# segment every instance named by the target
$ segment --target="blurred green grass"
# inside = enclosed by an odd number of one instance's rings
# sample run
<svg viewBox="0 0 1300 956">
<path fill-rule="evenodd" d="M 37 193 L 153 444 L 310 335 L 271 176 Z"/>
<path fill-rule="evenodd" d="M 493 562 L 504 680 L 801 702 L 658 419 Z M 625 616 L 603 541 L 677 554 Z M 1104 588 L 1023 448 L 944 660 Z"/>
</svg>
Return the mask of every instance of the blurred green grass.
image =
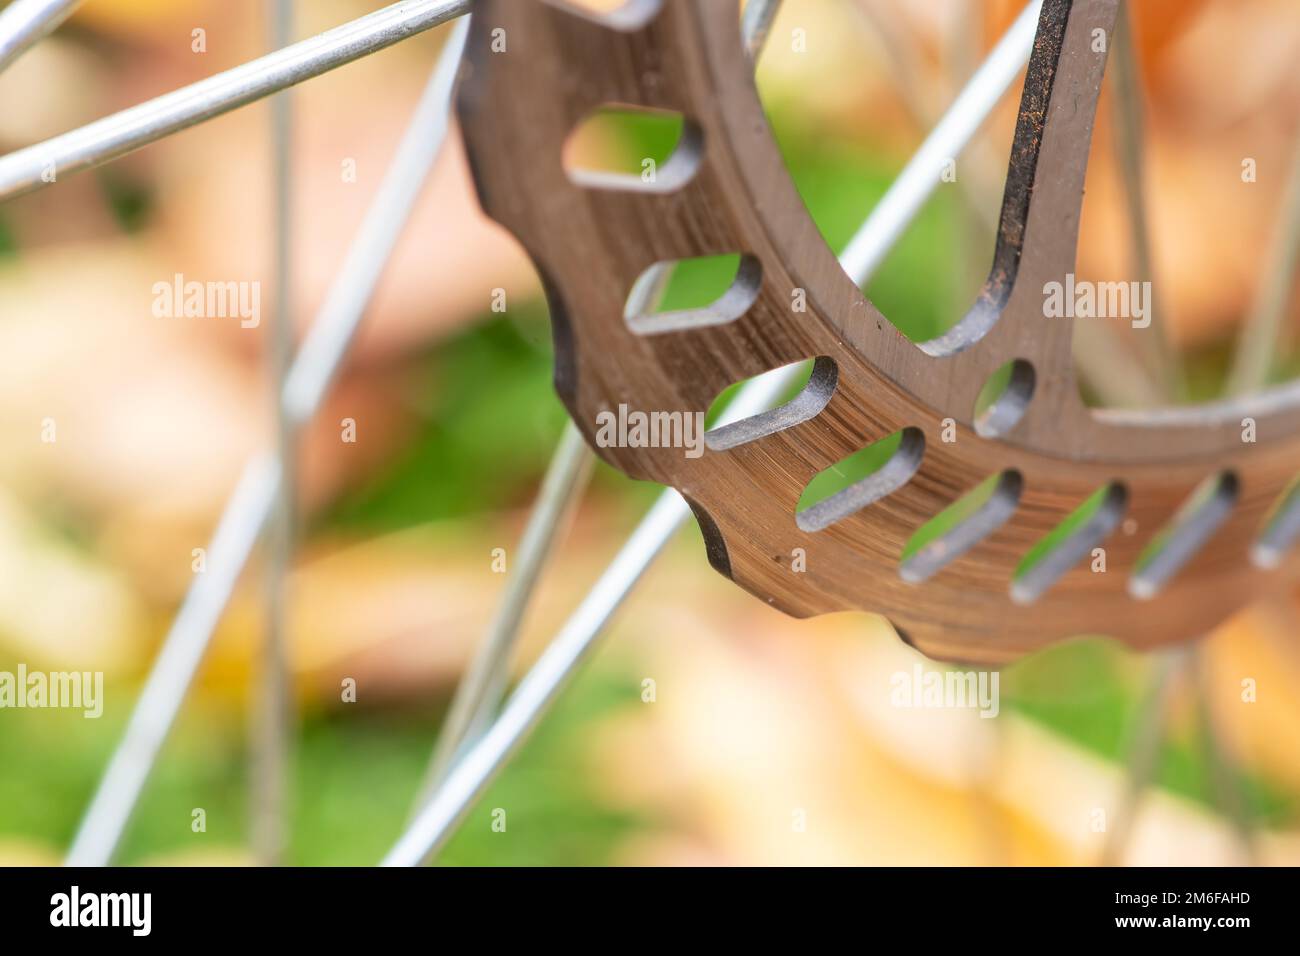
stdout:
<svg viewBox="0 0 1300 956">
<path fill-rule="evenodd" d="M 622 838 L 649 822 L 606 808 L 592 788 L 593 779 L 586 765 L 585 730 L 624 707 L 641 706 L 638 682 L 606 667 L 582 672 L 540 728 L 496 780 L 440 856 L 440 864 L 593 865 L 608 863 Z M 429 757 L 444 701 L 431 701 L 427 708 L 366 708 L 357 704 L 309 714 L 300 724 L 295 761 L 296 797 L 288 862 L 300 865 L 369 865 L 379 860 L 401 833 Z M 222 858 L 246 845 L 248 787 L 246 737 L 240 716 L 199 697 L 190 701 L 141 801 L 116 859 L 124 864 L 139 863 L 174 855 Z M 66 847 L 123 726 L 131 689 L 109 686 L 106 693 L 111 705 L 102 719 L 86 720 L 79 711 L 6 710 L 0 741 L 0 840 L 12 836 L 54 848 Z M 505 809 L 505 834 L 492 830 L 493 809 Z M 194 809 L 205 811 L 206 831 L 191 832 Z"/>
</svg>

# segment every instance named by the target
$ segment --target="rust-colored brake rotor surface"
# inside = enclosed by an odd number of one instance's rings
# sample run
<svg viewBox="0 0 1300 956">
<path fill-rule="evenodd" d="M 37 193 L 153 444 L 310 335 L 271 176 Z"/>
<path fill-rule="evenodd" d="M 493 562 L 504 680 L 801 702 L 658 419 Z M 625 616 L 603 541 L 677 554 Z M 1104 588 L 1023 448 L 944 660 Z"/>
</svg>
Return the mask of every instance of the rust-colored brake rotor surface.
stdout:
<svg viewBox="0 0 1300 956">
<path fill-rule="evenodd" d="M 1286 495 L 1300 469 L 1300 386 L 1278 389 L 1250 401 L 1153 412 L 1090 411 L 1080 399 L 1071 362 L 1072 319 L 1044 317 L 1044 286 L 1072 274 L 1088 147 L 1106 54 L 1094 52 L 1093 34 L 1114 27 L 1117 0 L 1046 0 L 1022 97 L 993 268 L 978 301 L 949 333 L 915 346 L 867 301 L 822 239 L 785 170 L 759 101 L 732 1 L 641 0 L 602 20 L 545 0 L 477 0 L 459 96 L 460 119 L 482 203 L 528 250 L 545 282 L 554 325 L 557 391 L 593 447 L 603 411 L 700 412 L 735 382 L 802 360 L 816 359 L 810 382 L 793 402 L 711 438 L 701 457 L 686 457 L 682 448 L 595 447 L 601 458 L 630 476 L 676 487 L 694 506 L 714 567 L 774 606 L 799 617 L 852 608 L 884 613 L 911 643 L 938 659 L 1002 662 L 1068 636 L 1102 633 L 1143 649 L 1198 637 L 1245 602 L 1295 583 L 1300 567 L 1293 545 L 1300 522 L 1300 495 Z M 565 140 L 580 122 L 606 103 L 675 110 L 687 121 L 681 146 L 653 183 L 571 179 L 560 161 Z M 656 263 L 732 252 L 744 257 L 732 291 L 714 309 L 659 326 L 624 317 L 635 280 Z M 814 511 L 797 514 L 801 494 L 815 474 L 898 431 L 904 434 L 888 466 Z M 916 530 L 975 488 L 994 489 L 957 526 L 915 553 L 903 554 Z M 975 420 L 976 397 L 995 370 L 1018 359 L 1011 386 L 989 415 Z M 1095 494 L 1102 504 L 1045 553 L 1040 543 Z"/>
</svg>

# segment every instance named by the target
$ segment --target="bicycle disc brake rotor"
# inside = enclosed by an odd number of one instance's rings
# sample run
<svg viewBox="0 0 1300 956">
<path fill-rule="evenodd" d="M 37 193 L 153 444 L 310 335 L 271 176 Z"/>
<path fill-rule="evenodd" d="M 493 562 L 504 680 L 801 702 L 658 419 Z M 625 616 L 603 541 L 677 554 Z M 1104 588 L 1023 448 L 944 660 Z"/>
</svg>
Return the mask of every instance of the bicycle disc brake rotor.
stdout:
<svg viewBox="0 0 1300 956">
<path fill-rule="evenodd" d="M 696 414 L 731 384 L 791 363 L 816 359 L 811 379 L 794 401 L 711 436 L 704 454 L 690 459 L 680 448 L 595 447 L 602 459 L 628 475 L 675 487 L 692 503 L 713 567 L 779 609 L 799 617 L 856 608 L 886 614 L 907 640 L 937 659 L 999 662 L 1076 634 L 1104 634 L 1143 648 L 1199 637 L 1240 605 L 1295 582 L 1300 568 L 1294 549 L 1297 495 L 1285 496 L 1300 466 L 1300 387 L 1286 386 L 1252 400 L 1150 412 L 1091 410 L 1079 398 L 1071 358 L 1072 320 L 1044 317 L 1044 285 L 1073 273 L 1086 161 L 1106 55 L 1093 51 L 1093 30 L 1113 30 L 1117 0 L 1046 0 L 1022 96 L 992 272 L 976 303 L 949 333 L 915 346 L 866 300 L 821 237 L 784 167 L 759 101 L 732 2 L 640 0 L 603 19 L 539 0 L 477 0 L 461 83 L 459 113 L 476 184 L 486 212 L 512 231 L 532 257 L 548 293 L 556 347 L 555 385 L 578 427 L 594 447 L 600 413 L 620 408 Z M 574 182 L 562 168 L 561 148 L 579 122 L 607 103 L 679 111 L 689 133 L 659 183 Z M 701 321 L 652 326 L 625 319 L 624 307 L 636 279 L 657 263 L 731 253 L 744 257 L 731 293 Z M 810 479 L 853 453 L 900 430 L 904 434 L 888 464 L 809 517 L 796 511 Z M 905 559 L 903 550 L 918 528 L 990 478 L 993 491 L 959 523 Z M 977 396 L 992 374 L 1018 359 L 1010 388 L 983 419 L 973 414 Z M 1102 505 L 1045 551 L 1039 544 L 1099 491 Z M 1257 442 L 1243 442 L 1244 418 L 1254 419 Z"/>
</svg>

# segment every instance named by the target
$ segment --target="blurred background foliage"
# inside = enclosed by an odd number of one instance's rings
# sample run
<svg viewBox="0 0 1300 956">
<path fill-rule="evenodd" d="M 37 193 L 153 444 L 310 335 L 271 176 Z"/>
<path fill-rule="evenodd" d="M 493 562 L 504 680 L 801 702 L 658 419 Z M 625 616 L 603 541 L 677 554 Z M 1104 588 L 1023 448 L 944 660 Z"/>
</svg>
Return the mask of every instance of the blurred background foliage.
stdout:
<svg viewBox="0 0 1300 956">
<path fill-rule="evenodd" d="M 693 527 L 645 580 L 595 659 L 478 806 L 442 858 L 445 863 L 1090 863 L 1103 845 L 1090 814 L 1118 805 L 1122 766 L 1151 663 L 1099 637 L 1069 642 L 1004 670 L 1000 717 L 890 708 L 889 677 L 920 660 L 878 619 L 854 614 L 798 623 L 774 613 L 712 573 Z M 152 283 L 172 277 L 270 282 L 268 119 L 263 105 L 229 116 L 0 208 L 0 425 L 0 562 L 0 668 L 104 669 L 109 685 L 103 719 L 54 710 L 0 711 L 0 863 L 53 862 L 68 843 L 190 577 L 191 549 L 203 546 L 244 459 L 267 441 L 267 391 L 259 358 L 262 332 L 219 320 L 157 320 L 148 311 Z M 299 722 L 291 862 L 359 865 L 376 861 L 401 830 L 456 678 L 502 587 L 490 551 L 512 548 L 565 415 L 552 390 L 548 318 L 533 272 L 515 243 L 477 211 L 458 144 L 441 160 L 383 283 L 340 384 L 303 440 L 303 543 L 290 590 Z M 1149 0 L 1133 5 L 1148 117 L 1151 218 L 1165 321 L 1202 396 L 1215 390 L 1258 277 L 1258 238 L 1269 233 L 1297 132 L 1300 16 L 1288 0 Z M 787 0 L 757 78 L 776 139 L 803 199 L 831 247 L 844 245 L 954 92 L 1018 10 L 1010 0 Z M 0 148 L 18 148 L 262 53 L 263 5 L 253 0 L 94 0 L 0 80 Z M 246 575 L 120 853 L 123 862 L 245 862 L 248 812 L 246 688 L 260 624 L 257 566 Z M 308 324 L 378 181 L 445 31 L 435 31 L 297 89 L 297 324 Z M 1245 796 L 1258 860 L 1300 863 L 1300 629 L 1294 600 L 1248 611 L 1207 639 L 1205 695 Z M 1010 96 L 868 286 L 869 298 L 912 340 L 931 338 L 958 319 L 984 279 L 1016 105 Z M 1178 685 L 1153 794 L 1143 802 L 1128 861 L 1214 863 L 1240 859 L 1189 685 Z M 657 491 L 600 468 L 567 542 L 544 583 L 517 666 L 525 667 Z M 1107 104 L 1103 103 L 1085 200 L 1080 275 L 1118 279 L 1130 268 Z M 678 131 L 629 127 L 581 147 L 604 157 L 665 155 Z M 349 0 L 300 3 L 300 33 L 316 33 L 379 5 Z M 698 297 L 735 272 L 728 263 L 675 279 L 664 306 Z M 1241 188 L 1240 157 L 1258 158 L 1259 184 Z M 1297 367 L 1294 309 L 1281 370 Z M 38 442 L 44 416 L 60 423 L 55 447 Z M 356 419 L 359 442 L 340 444 L 337 422 Z M 340 702 L 343 679 L 357 680 L 358 702 Z M 496 287 L 508 290 L 506 314 L 488 308 Z M 1258 680 L 1258 702 L 1242 703 L 1244 678 Z M 193 29 L 206 30 L 207 53 L 191 52 Z M 508 812 L 505 834 L 488 826 L 496 807 Z M 191 810 L 202 807 L 208 831 L 191 832 Z M 788 42 L 794 28 L 806 30 L 806 54 Z M 807 812 L 807 832 L 792 832 L 793 811 Z M 356 183 L 339 175 L 344 161 L 356 161 Z"/>
</svg>

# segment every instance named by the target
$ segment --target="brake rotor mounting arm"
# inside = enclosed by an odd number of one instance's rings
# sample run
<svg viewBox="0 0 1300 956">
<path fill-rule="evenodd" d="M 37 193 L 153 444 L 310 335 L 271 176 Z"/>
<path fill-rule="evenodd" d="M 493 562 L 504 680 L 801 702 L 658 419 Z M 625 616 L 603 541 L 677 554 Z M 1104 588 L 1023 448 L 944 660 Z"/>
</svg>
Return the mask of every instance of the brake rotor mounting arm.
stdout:
<svg viewBox="0 0 1300 956">
<path fill-rule="evenodd" d="M 991 275 L 967 314 L 940 338 L 914 345 L 868 302 L 823 240 L 801 201 L 772 139 L 740 38 L 735 3 L 637 0 L 602 19 L 543 0 L 477 0 L 457 108 L 483 208 L 516 236 L 538 267 L 550 304 L 556 350 L 555 386 L 580 430 L 604 460 L 630 476 L 676 487 L 693 506 L 714 567 L 775 607 L 800 617 L 855 608 L 886 614 L 905 638 L 935 658 L 998 663 L 1077 634 L 1105 634 L 1142 649 L 1192 639 L 1248 601 L 1292 584 L 1300 575 L 1285 492 L 1300 470 L 1300 388 L 1278 389 L 1255 400 L 1148 412 L 1092 411 L 1080 399 L 1071 360 L 1072 319 L 1045 317 L 1044 290 L 1073 273 L 1086 163 L 1108 44 L 1117 0 L 1046 0 L 1022 96 Z M 731 384 L 808 358 L 814 360 L 810 381 L 791 403 L 709 434 L 705 454 L 692 459 L 676 448 L 597 446 L 598 415 L 625 407 L 646 412 L 702 413 Z M 659 184 L 572 179 L 560 161 L 565 141 L 582 120 L 607 103 L 671 110 L 684 116 L 685 133 Z M 736 280 L 718 308 L 659 328 L 624 315 L 632 286 L 654 264 L 737 252 L 742 258 Z M 877 474 L 802 514 L 799 499 L 812 477 L 861 449 L 901 431 L 897 449 Z M 904 551 L 919 527 L 979 486 L 987 493 L 957 524 L 912 554 Z M 989 414 L 976 418 L 976 397 L 992 375 L 1014 359 L 1012 383 Z M 1101 504 L 1087 520 L 1047 538 L 1095 494 Z M 1242 441 L 1245 418 L 1253 419 L 1255 442 Z M 1267 532 L 1280 505 L 1283 534 Z M 934 270 L 955 268 L 936 251 Z"/>
</svg>

